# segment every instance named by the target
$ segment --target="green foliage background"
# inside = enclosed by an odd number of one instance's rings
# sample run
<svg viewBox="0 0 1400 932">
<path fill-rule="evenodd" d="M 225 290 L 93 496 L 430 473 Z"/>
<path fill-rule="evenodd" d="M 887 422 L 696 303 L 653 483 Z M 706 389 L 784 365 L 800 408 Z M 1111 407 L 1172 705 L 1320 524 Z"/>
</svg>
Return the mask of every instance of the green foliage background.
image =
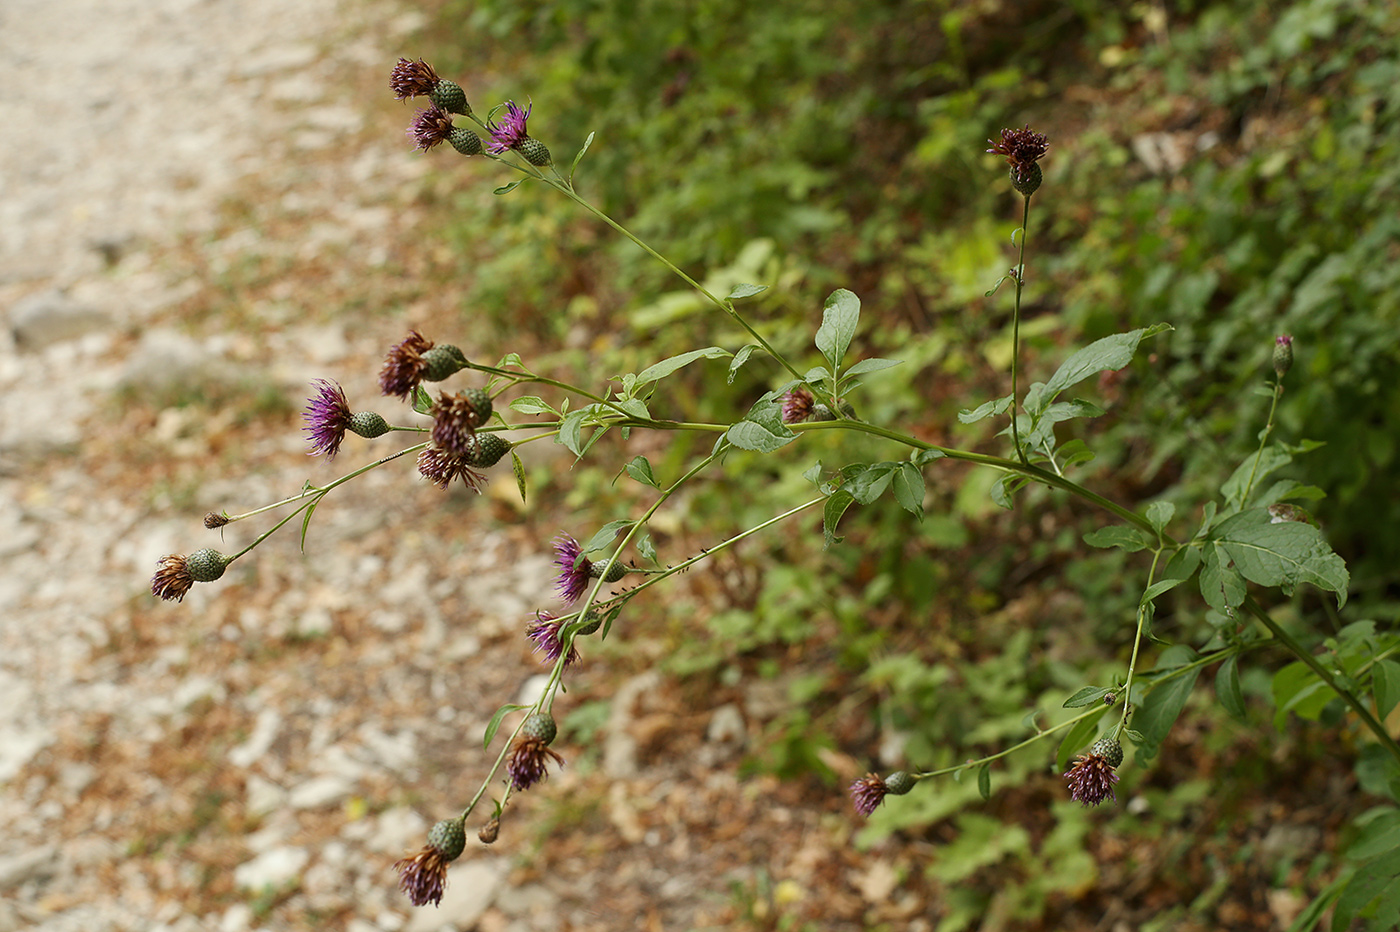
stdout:
<svg viewBox="0 0 1400 932">
<path fill-rule="evenodd" d="M 982 151 L 1001 127 L 1028 124 L 1051 137 L 1043 187 L 1033 200 L 1027 298 L 1028 374 L 1043 379 L 1070 349 L 1109 333 L 1166 321 L 1177 327 L 1119 378 L 1102 380 L 1095 400 L 1110 410 L 1083 434 L 1099 455 L 1082 481 L 1130 505 L 1166 498 L 1186 521 L 1253 448 L 1269 402 L 1259 396 L 1276 333 L 1293 333 L 1298 360 L 1282 402 L 1278 437 L 1324 441 L 1293 475 L 1328 492 L 1312 509 L 1352 571 L 1353 601 L 1344 620 L 1317 593 L 1301 592 L 1285 616 L 1331 633 L 1353 618 L 1392 619 L 1400 587 L 1400 534 L 1395 533 L 1400 343 L 1400 17 L 1394 2 L 1077 2 L 708 0 L 682 5 L 632 0 L 447 0 L 413 51 L 462 84 L 478 113 L 507 98 L 533 101 L 532 130 L 565 166 L 590 132 L 598 134 L 576 177 L 579 190 L 695 276 L 771 285 L 751 307 L 777 347 L 806 361 L 826 293 L 848 286 L 864 301 L 861 354 L 904 358 L 905 366 L 869 378 L 856 407 L 929 439 L 1007 448 L 982 425 L 958 427 L 955 412 L 1008 391 L 1010 296 L 984 294 L 1014 260 L 1008 237 L 1021 215 L 1000 161 Z M 752 766 L 786 774 L 823 773 L 822 746 L 872 756 L 880 720 L 907 736 L 907 759 L 934 768 L 1023 734 L 1025 712 L 1122 667 L 1142 568 L 1118 551 L 1086 553 L 1079 536 L 1102 519 L 1035 491 L 1010 515 L 988 504 L 989 476 L 932 466 L 922 524 L 893 506 L 851 511 L 843 545 L 822 553 L 820 532 L 776 535 L 744 552 L 761 569 L 723 611 L 679 598 L 667 611 L 704 620 L 710 640 L 678 624 L 671 669 L 682 676 L 777 675 L 799 668 L 793 712 Z M 697 346 L 748 342 L 640 252 L 548 193 L 525 186 L 481 210 L 477 187 L 502 183 L 479 164 L 441 158 L 462 192 L 442 200 L 443 225 L 472 274 L 461 283 L 464 320 L 480 345 L 600 379 Z M 712 541 L 795 502 L 811 462 L 889 458 L 879 443 L 815 441 L 778 460 L 737 456 L 687 502 L 676 540 Z M 1064 828 L 1043 844 L 997 833 L 995 817 L 957 815 L 964 846 L 1020 862 L 1027 877 L 1015 914 L 1038 916 L 1051 890 L 1073 882 L 1083 815 L 1057 806 Z M 669 383 L 671 416 L 732 420 L 783 377 L 752 362 L 732 386 L 711 362 L 693 366 Z M 639 499 L 611 478 L 620 458 L 543 490 L 577 509 L 580 538 Z M 877 813 L 867 837 L 934 824 L 961 811 L 978 793 L 967 784 L 914 795 Z M 1124 777 L 1167 813 L 1207 791 L 1184 774 Z M 823 715 L 853 684 L 883 698 L 862 730 Z M 1159 612 L 1156 632 L 1170 642 L 1203 630 L 1204 608 L 1184 599 L 1179 613 Z M 1014 761 L 993 780 L 998 790 L 1039 778 L 1041 761 Z M 976 916 L 987 895 L 975 885 L 957 885 L 952 915 Z M 1204 699 L 1189 707 L 1225 742 L 1242 739 Z M 672 473 L 695 447 L 648 454 Z M 950 856 L 932 869 L 942 881 L 960 882 Z M 1210 786 L 1226 807 L 1250 789 Z M 1245 675 L 1246 694 L 1264 695 L 1268 677 Z"/>
</svg>

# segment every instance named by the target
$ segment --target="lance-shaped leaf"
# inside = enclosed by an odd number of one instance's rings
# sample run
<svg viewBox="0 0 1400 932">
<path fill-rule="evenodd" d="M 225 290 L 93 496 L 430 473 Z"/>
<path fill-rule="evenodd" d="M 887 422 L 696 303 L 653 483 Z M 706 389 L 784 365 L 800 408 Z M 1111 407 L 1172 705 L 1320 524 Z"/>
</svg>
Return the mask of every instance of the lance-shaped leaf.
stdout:
<svg viewBox="0 0 1400 932">
<path fill-rule="evenodd" d="M 856 331 L 860 314 L 860 300 L 854 293 L 846 289 L 837 289 L 828 298 L 825 305 L 822 323 L 815 337 L 815 344 L 828 361 L 833 371 L 839 370 L 840 363 L 848 349 Z"/>
<path fill-rule="evenodd" d="M 1152 327 L 1104 337 L 1073 353 L 1059 368 L 1046 383 L 1037 383 L 1028 391 L 1023 407 L 1033 414 L 1041 414 L 1062 391 L 1079 382 L 1102 371 L 1122 369 L 1130 362 L 1141 340 L 1173 328 L 1166 324 L 1159 324 Z"/>
</svg>

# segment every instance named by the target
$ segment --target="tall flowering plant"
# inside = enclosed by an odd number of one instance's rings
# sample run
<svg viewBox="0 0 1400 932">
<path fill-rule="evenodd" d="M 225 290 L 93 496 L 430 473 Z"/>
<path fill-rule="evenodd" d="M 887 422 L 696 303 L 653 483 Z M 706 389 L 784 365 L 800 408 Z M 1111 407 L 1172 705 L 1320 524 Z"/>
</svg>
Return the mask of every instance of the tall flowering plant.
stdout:
<svg viewBox="0 0 1400 932">
<path fill-rule="evenodd" d="M 480 119 L 462 89 L 422 61 L 398 60 L 389 82 L 397 99 L 426 98 L 407 132 L 424 153 L 443 145 L 520 176 L 497 193 L 528 181 L 548 186 L 641 247 L 751 338 L 741 347 L 697 347 L 595 388 L 538 375 L 513 353 L 490 365 L 414 330 L 386 351 L 378 379 L 382 393 L 433 419 L 431 428 L 396 426 L 375 412 L 356 412 L 337 382 L 318 380 L 303 416 L 311 453 L 334 459 L 347 432 L 370 439 L 405 433 L 417 440 L 327 484 L 245 514 L 210 514 L 204 524 L 216 528 L 285 508 L 287 514 L 235 554 L 208 549 L 163 557 L 150 586 L 157 597 L 179 601 L 195 582 L 210 582 L 300 514 L 303 540 L 311 514 L 327 494 L 366 472 L 412 458 L 421 477 L 445 490 L 456 482 L 480 493 L 488 471 L 509 459 L 523 496 L 526 486 L 522 458 L 535 443 L 556 442 L 581 460 L 609 430 L 700 434 L 714 439 L 710 450 L 671 476 L 662 476 L 645 456 L 634 456 L 621 470 L 654 494 L 643 512 L 608 522 L 582 541 L 563 532 L 552 541 L 563 613 L 540 609 L 521 629 L 550 672 L 540 698 L 528 706 L 503 704 L 488 723 L 483 746 L 495 744 L 508 717 L 521 713 L 498 749 L 490 774 L 460 812 L 435 824 L 423 849 L 396 862 L 401 888 L 415 905 L 440 902 L 450 863 L 466 851 L 465 826 L 499 781 L 500 791 L 480 820 L 479 840 L 494 843 L 512 797 L 545 782 L 562 765 L 553 710 L 582 638 L 605 637 L 635 598 L 745 539 L 812 511 L 822 513 L 825 548 L 838 544 L 837 525 L 848 508 L 888 500 L 922 519 L 926 476 L 945 460 L 961 460 L 996 472 L 992 499 L 1011 509 L 1021 489 L 1034 484 L 1086 501 L 1105 518 L 1085 543 L 1143 555 L 1130 658 L 1111 682 L 1087 683 L 1064 699 L 1059 722 L 1043 728 L 1030 715 L 1025 736 L 993 754 L 940 769 L 869 773 L 849 786 L 850 800 L 861 816 L 940 777 L 972 775 L 986 797 L 998 762 L 1012 753 L 1044 754 L 1070 798 L 1092 808 L 1114 800 L 1127 743 L 1140 767 L 1156 755 L 1202 671 L 1214 666 L 1216 698 L 1228 711 L 1243 714 L 1240 659 L 1268 645 L 1297 658 L 1276 698 L 1284 709 L 1320 692 L 1350 712 L 1349 722 L 1369 737 L 1364 763 L 1400 796 L 1400 748 L 1381 720 L 1400 702 L 1400 665 L 1387 658 L 1400 644 L 1367 628 L 1337 637 L 1318 655 L 1276 621 L 1253 593 L 1311 585 L 1347 601 L 1348 571 L 1299 502 L 1321 493 L 1291 480 L 1265 480 L 1310 447 L 1273 440 L 1274 419 L 1293 360 L 1293 340 L 1284 334 L 1274 340 L 1268 411 L 1257 448 L 1195 515 L 1178 517 L 1173 504 L 1158 500 L 1139 513 L 1080 484 L 1075 473 L 1092 455 L 1079 440 L 1061 441 L 1058 424 L 1107 412 L 1067 393 L 1088 378 L 1125 368 L 1143 345 L 1170 328 L 1166 323 L 1104 337 L 1070 354 L 1048 379 L 1022 390 L 1020 328 L 1032 199 L 1043 183 L 1048 137 L 1027 127 L 1004 129 L 986 151 L 1004 158 L 1022 207 L 1015 264 L 987 294 L 1010 282 L 1013 314 L 1010 391 L 959 414 L 962 423 L 1000 422 L 1010 447 L 1003 456 L 940 446 L 857 415 L 862 381 L 900 363 L 892 358 L 850 358 L 862 304 L 852 291 L 837 289 L 825 302 L 813 341 L 823 363 L 805 369 L 779 351 L 745 315 L 742 304 L 765 287 L 744 283 L 722 297 L 709 291 L 580 195 L 571 181 L 593 138 L 584 142 L 566 175 L 528 128 L 533 108 L 508 101 Z M 776 455 L 825 430 L 879 437 L 900 453 L 895 459 L 810 468 L 811 495 L 698 553 L 662 562 L 648 529 L 659 508 L 699 475 L 719 470 L 734 449 Z M 727 422 L 684 422 L 658 415 L 665 379 L 695 362 L 726 359 L 730 380 L 744 365 L 767 365 L 772 389 Z M 1367 853 L 1319 900 L 1314 917 L 1335 901 L 1341 917 L 1375 906 L 1366 894 L 1400 853 L 1400 810 L 1390 809 L 1367 840 Z M 1217 625 L 1208 643 L 1167 647 L 1146 667 L 1155 603 L 1168 591 L 1195 589 Z M 644 565 L 623 557 L 631 547 Z"/>
</svg>

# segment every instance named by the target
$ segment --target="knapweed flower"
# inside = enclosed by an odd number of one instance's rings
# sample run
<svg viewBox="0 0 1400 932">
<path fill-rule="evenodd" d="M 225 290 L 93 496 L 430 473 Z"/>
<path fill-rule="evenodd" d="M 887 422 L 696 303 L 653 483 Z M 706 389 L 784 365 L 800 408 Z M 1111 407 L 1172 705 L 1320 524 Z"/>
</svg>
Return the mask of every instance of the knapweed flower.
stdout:
<svg viewBox="0 0 1400 932">
<path fill-rule="evenodd" d="M 532 109 L 532 105 L 523 110 L 511 100 L 505 104 L 506 115 L 498 120 L 489 120 L 487 126 L 491 136 L 491 143 L 487 146 L 490 152 L 498 154 L 517 148 L 528 138 L 527 121 Z"/>
<path fill-rule="evenodd" d="M 387 354 L 379 378 L 382 393 L 406 399 L 411 395 L 422 379 L 428 367 L 423 355 L 436 345 L 415 329 L 401 342 L 392 347 Z"/>
<path fill-rule="evenodd" d="M 550 665 L 558 661 L 564 652 L 561 634 L 565 623 L 552 613 L 547 611 L 537 611 L 535 620 L 528 623 L 526 629 L 527 637 L 535 643 L 534 652 L 543 654 L 545 662 Z M 577 661 L 579 656 L 577 651 L 571 644 L 565 664 L 566 667 Z"/>
<path fill-rule="evenodd" d="M 555 562 L 560 571 L 556 586 L 565 602 L 572 604 L 580 598 L 586 589 L 592 573 L 593 565 L 582 553 L 581 548 L 577 541 L 567 534 L 561 534 L 554 540 Z"/>
<path fill-rule="evenodd" d="M 430 94 L 441 82 L 433 67 L 421 59 L 416 62 L 401 57 L 391 71 L 390 86 L 398 100 Z"/>
<path fill-rule="evenodd" d="M 547 766 L 551 760 L 560 766 L 564 764 L 563 758 L 548 747 L 558 731 L 552 717 L 545 713 L 536 713 L 527 718 L 512 749 L 507 769 L 513 787 L 517 790 L 525 790 L 547 777 Z"/>
<path fill-rule="evenodd" d="M 459 479 L 474 492 L 480 494 L 486 480 L 485 476 L 473 470 L 461 456 L 431 446 L 420 452 L 417 461 L 418 469 L 421 475 L 431 481 L 441 489 L 446 490 L 453 479 Z"/>
<path fill-rule="evenodd" d="M 227 513 L 217 513 L 211 512 L 206 514 L 203 520 L 204 526 L 208 529 L 214 529 L 222 527 L 230 523 L 230 519 Z"/>
<path fill-rule="evenodd" d="M 898 771 L 883 779 L 878 774 L 870 772 L 850 785 L 849 792 L 857 812 L 866 817 L 870 816 L 887 795 L 906 795 L 917 782 L 914 776 L 904 771 Z"/>
<path fill-rule="evenodd" d="M 437 822 L 430 831 L 427 844 L 419 852 L 396 862 L 393 866 L 400 876 L 399 887 L 410 899 L 414 906 L 422 906 L 431 903 L 436 906 L 440 904 L 446 881 L 447 865 L 461 855 L 465 847 L 464 821 L 456 819 Z"/>
<path fill-rule="evenodd" d="M 163 600 L 182 601 L 195 582 L 210 582 L 220 578 L 231 559 L 216 550 L 205 548 L 188 555 L 172 554 L 162 557 L 158 562 L 157 570 L 151 581 L 152 594 Z"/>
<path fill-rule="evenodd" d="M 316 380 L 313 384 L 317 390 L 316 395 L 311 398 L 302 416 L 307 426 L 302 429 L 308 434 L 308 441 L 312 447 L 308 455 L 326 454 L 327 459 L 333 459 L 337 454 L 346 432 L 350 426 L 353 415 L 344 392 L 338 384 L 328 380 Z"/>
<path fill-rule="evenodd" d="M 787 391 L 782 397 L 781 419 L 784 424 L 802 423 L 810 419 L 815 411 L 815 400 L 811 392 L 800 386 Z"/>
<path fill-rule="evenodd" d="M 1293 362 L 1293 339 L 1291 335 L 1283 334 L 1276 337 L 1272 359 L 1273 367 L 1277 377 L 1281 379 L 1291 369 Z"/>
<path fill-rule="evenodd" d="M 1047 137 L 1043 134 L 1031 131 L 1028 125 L 1021 129 L 1002 129 L 1000 142 L 988 139 L 992 146 L 987 152 L 1006 157 L 1010 170 L 1013 186 L 1019 192 L 1028 197 L 1040 185 L 1041 170 L 1037 163 L 1048 151 Z"/>
<path fill-rule="evenodd" d="M 415 140 L 415 148 L 425 152 L 444 142 L 449 140 L 455 128 L 450 115 L 445 111 L 434 105 L 419 111 L 406 133 Z"/>
<path fill-rule="evenodd" d="M 477 440 L 474 429 L 485 424 L 492 411 L 492 404 L 489 395 L 481 389 L 471 389 L 463 393 L 442 393 L 430 412 L 435 421 L 432 433 L 434 444 L 440 448 L 464 458 L 473 458 L 477 456 Z"/>
<path fill-rule="evenodd" d="M 1063 775 L 1067 779 L 1071 798 L 1087 807 L 1095 807 L 1108 798 L 1117 799 L 1112 787 L 1119 779 L 1115 771 L 1116 766 L 1122 763 L 1123 753 L 1120 743 L 1114 739 L 1106 737 L 1098 740 L 1092 745 L 1088 753 L 1078 757 L 1073 767 Z"/>
</svg>

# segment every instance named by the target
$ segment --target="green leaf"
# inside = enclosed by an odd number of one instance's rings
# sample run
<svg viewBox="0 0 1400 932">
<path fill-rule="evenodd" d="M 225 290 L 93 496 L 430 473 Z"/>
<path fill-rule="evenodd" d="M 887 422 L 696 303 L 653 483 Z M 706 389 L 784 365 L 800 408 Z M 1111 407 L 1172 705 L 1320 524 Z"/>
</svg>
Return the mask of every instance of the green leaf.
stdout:
<svg viewBox="0 0 1400 932">
<path fill-rule="evenodd" d="M 1144 549 L 1148 546 L 1148 542 L 1140 529 L 1124 525 L 1111 525 L 1086 533 L 1083 537 L 1084 542 L 1096 548 L 1106 549 L 1118 547 L 1128 552 L 1135 552 Z"/>
<path fill-rule="evenodd" d="M 989 800 L 991 793 L 990 770 L 990 762 L 982 764 L 978 771 L 978 790 L 983 800 Z"/>
<path fill-rule="evenodd" d="M 1281 668 L 1273 677 L 1272 690 L 1276 711 L 1274 722 L 1276 730 L 1282 731 L 1286 724 L 1290 712 L 1306 720 L 1317 721 L 1324 707 L 1337 697 L 1337 693 L 1325 684 L 1314 671 L 1301 661 L 1296 661 Z"/>
<path fill-rule="evenodd" d="M 854 293 L 846 289 L 837 289 L 828 298 L 824 307 L 823 320 L 815 338 L 816 346 L 825 357 L 833 370 L 837 372 L 856 331 L 860 314 L 860 300 Z"/>
<path fill-rule="evenodd" d="M 888 369 L 902 364 L 902 360 L 874 357 L 870 357 L 858 361 L 843 373 L 845 377 Z"/>
<path fill-rule="evenodd" d="M 1217 527 L 1214 537 L 1226 550 L 1244 577 L 1261 585 L 1278 586 L 1289 595 L 1299 583 L 1308 583 L 1336 594 L 1339 609 L 1346 603 L 1349 575 L 1344 562 L 1330 547 L 1317 529 L 1304 523 L 1286 522 L 1262 524 L 1237 523 L 1232 519 Z"/>
<path fill-rule="evenodd" d="M 655 488 L 661 488 L 654 477 L 651 465 L 645 456 L 638 455 L 625 467 L 627 474 L 640 483 Z"/>
<path fill-rule="evenodd" d="M 1344 890 L 1352 875 L 1350 871 L 1344 873 L 1325 888 L 1297 917 L 1286 932 L 1309 932 L 1317 926 L 1325 912 L 1329 909 Z"/>
<path fill-rule="evenodd" d="M 1013 400 L 1011 394 L 1003 397 L 986 402 L 972 410 L 963 409 L 957 415 L 959 422 L 969 424 L 993 415 L 1000 415 L 1006 413 L 1010 408 Z"/>
<path fill-rule="evenodd" d="M 1061 774 L 1067 769 L 1071 758 L 1082 748 L 1089 744 L 1090 740 L 1097 732 L 1098 722 L 1109 709 L 1105 706 L 1076 723 L 1063 738 L 1057 752 L 1056 763 L 1056 771 Z"/>
<path fill-rule="evenodd" d="M 1390 808 L 1381 812 L 1367 823 L 1344 853 L 1347 858 L 1354 861 L 1364 861 L 1400 847 L 1400 810 Z"/>
<path fill-rule="evenodd" d="M 300 540 L 300 548 L 303 553 L 305 550 L 305 543 L 310 521 L 323 496 L 317 497 L 307 508 L 304 514 L 301 527 Z"/>
<path fill-rule="evenodd" d="M 1178 579 L 1184 581 L 1189 580 L 1202 563 L 1201 553 L 1197 548 L 1188 546 L 1178 549 L 1167 563 L 1162 572 L 1163 579 Z"/>
<path fill-rule="evenodd" d="M 731 300 L 737 300 L 756 295 L 766 290 L 769 286 L 765 285 L 760 286 L 746 283 L 742 283 L 735 286 L 727 297 Z"/>
<path fill-rule="evenodd" d="M 1139 760 L 1149 760 L 1154 757 L 1188 699 L 1201 669 L 1196 667 L 1185 674 L 1166 679 L 1158 683 L 1139 704 L 1133 718 L 1134 726 L 1143 734 L 1143 743 L 1138 748 Z M 1184 646 L 1178 645 L 1162 653 L 1154 672 L 1175 669 L 1195 660 L 1195 652 Z"/>
<path fill-rule="evenodd" d="M 1107 688 L 1093 687 L 1083 687 L 1066 700 L 1061 707 L 1068 708 L 1082 708 L 1100 702 L 1111 690 Z"/>
<path fill-rule="evenodd" d="M 1254 488 L 1257 490 L 1262 479 L 1293 460 L 1293 455 L 1275 444 L 1247 458 L 1221 487 L 1221 492 L 1229 504 L 1241 505 L 1246 486 L 1253 472 Z M 1256 460 L 1259 468 L 1254 471 Z"/>
<path fill-rule="evenodd" d="M 797 435 L 782 423 L 781 406 L 770 401 L 760 400 L 750 411 L 743 420 L 731 426 L 724 435 L 732 444 L 742 449 L 766 453 L 775 451 L 795 439 Z"/>
<path fill-rule="evenodd" d="M 513 190 L 521 184 L 523 179 L 519 180 L 513 181 L 508 184 L 498 187 L 493 190 L 493 194 L 498 195 L 503 195 L 508 193 Z"/>
<path fill-rule="evenodd" d="M 434 404 L 433 397 L 420 385 L 414 387 L 412 403 L 412 407 L 415 412 L 419 414 L 426 415 L 430 412 Z"/>
<path fill-rule="evenodd" d="M 489 748 L 505 716 L 512 712 L 531 708 L 527 705 L 511 704 L 505 704 L 495 712 L 486 729 L 483 741 L 483 749 Z"/>
<path fill-rule="evenodd" d="M 1202 566 L 1199 578 L 1199 584 L 1202 595 L 1208 605 L 1220 612 L 1227 613 L 1242 603 L 1246 593 L 1244 581 L 1237 570 L 1230 564 L 1230 557 L 1218 543 L 1208 541 L 1202 553 Z"/>
<path fill-rule="evenodd" d="M 581 161 L 593 142 L 596 134 L 594 132 L 590 132 L 582 146 L 574 158 L 571 165 L 569 175 L 571 181 L 575 172 Z"/>
<path fill-rule="evenodd" d="M 658 563 L 657 552 L 653 541 L 650 534 L 645 533 L 635 540 L 635 545 L 638 552 L 643 558 L 653 563 Z"/>
<path fill-rule="evenodd" d="M 1025 409 L 1037 414 L 1052 402 L 1059 393 L 1085 379 L 1102 371 L 1123 369 L 1130 362 L 1141 340 L 1145 337 L 1171 329 L 1168 325 L 1160 324 L 1148 329 L 1141 329 L 1105 337 L 1072 354 L 1040 389 L 1036 396 L 1037 410 L 1031 405 L 1031 392 L 1027 396 Z"/>
<path fill-rule="evenodd" d="M 939 459 L 946 457 L 946 453 L 938 449 L 923 449 L 917 451 L 912 455 L 911 460 L 916 467 L 923 467 Z"/>
<path fill-rule="evenodd" d="M 1082 439 L 1073 438 L 1060 446 L 1056 451 L 1063 470 L 1092 460 L 1097 456 Z"/>
<path fill-rule="evenodd" d="M 699 359 L 708 359 L 732 356 L 729 352 L 718 346 L 713 346 L 691 351 L 660 361 L 639 373 L 635 383 L 638 388 L 661 379 Z"/>
<path fill-rule="evenodd" d="M 1360 786 L 1365 791 L 1375 795 L 1387 797 L 1394 801 L 1400 801 L 1400 766 L 1387 750 L 1378 743 L 1370 743 L 1363 746 L 1354 769 Z"/>
<path fill-rule="evenodd" d="M 522 498 L 522 503 L 526 502 L 526 493 L 527 489 L 525 471 L 520 456 L 513 450 L 511 449 L 512 465 L 518 488 Z"/>
<path fill-rule="evenodd" d="M 732 384 L 739 370 L 748 360 L 754 351 L 759 348 L 758 344 L 747 344 L 740 349 L 734 356 L 728 371 L 727 378 L 727 383 Z"/>
<path fill-rule="evenodd" d="M 1386 916 L 1376 915 L 1368 927 L 1378 929 L 1394 928 L 1397 918 L 1393 901 L 1394 891 L 1400 883 L 1400 850 L 1370 861 L 1358 867 L 1355 874 L 1336 902 L 1332 926 L 1333 932 L 1341 932 L 1350 928 L 1353 919 L 1375 900 L 1380 899 L 1390 901 L 1389 907 L 1393 914 Z"/>
<path fill-rule="evenodd" d="M 1240 684 L 1237 662 L 1237 655 L 1232 655 L 1222 664 L 1217 672 L 1215 689 L 1217 698 L 1228 713 L 1240 721 L 1247 720 L 1247 712 Z"/>
<path fill-rule="evenodd" d="M 1376 699 L 1378 718 L 1385 719 L 1400 701 L 1400 663 L 1383 658 L 1375 664 L 1372 675 L 1372 688 Z"/>
<path fill-rule="evenodd" d="M 849 492 L 857 503 L 869 505 L 879 498 L 890 485 L 897 464 L 886 462 L 872 464 L 854 464 L 845 468 L 846 477 L 843 481 L 841 488 Z"/>
<path fill-rule="evenodd" d="M 557 416 L 560 413 L 538 396 L 523 396 L 510 402 L 509 407 L 513 410 L 526 414 L 553 414 Z"/>
<path fill-rule="evenodd" d="M 1175 511 L 1175 506 L 1172 502 L 1156 501 L 1149 505 L 1146 512 L 1146 518 L 1160 536 L 1164 529 L 1171 520 Z"/>
<path fill-rule="evenodd" d="M 994 482 L 989 491 L 990 497 L 994 503 L 1001 507 L 1009 510 L 1014 507 L 1012 496 L 1021 488 L 1028 484 L 1029 480 L 1025 476 L 1010 474 L 1003 474 Z"/>
<path fill-rule="evenodd" d="M 582 430 L 584 420 L 592 415 L 590 408 L 586 407 L 569 413 L 562 419 L 556 441 L 567 448 L 577 457 L 583 457 L 583 445 Z"/>
<path fill-rule="evenodd" d="M 921 471 L 910 462 L 903 462 L 894 476 L 893 487 L 896 499 L 903 508 L 911 513 L 919 520 L 923 520 L 923 501 L 925 493 L 925 482 Z"/>
<path fill-rule="evenodd" d="M 849 492 L 842 490 L 838 490 L 827 498 L 823 508 L 823 525 L 824 539 L 823 550 L 829 549 L 835 543 L 839 542 L 844 539 L 834 533 L 843 514 L 855 500 Z"/>
<path fill-rule="evenodd" d="M 1141 597 L 1140 602 L 1145 603 L 1151 603 L 1162 594 L 1180 585 L 1185 580 L 1179 579 L 1165 578 L 1153 584 L 1146 589 Z"/>
<path fill-rule="evenodd" d="M 622 529 L 631 527 L 635 522 L 624 518 L 607 522 L 581 549 L 582 554 L 588 554 L 600 551 L 610 546 L 618 534 Z"/>
</svg>

